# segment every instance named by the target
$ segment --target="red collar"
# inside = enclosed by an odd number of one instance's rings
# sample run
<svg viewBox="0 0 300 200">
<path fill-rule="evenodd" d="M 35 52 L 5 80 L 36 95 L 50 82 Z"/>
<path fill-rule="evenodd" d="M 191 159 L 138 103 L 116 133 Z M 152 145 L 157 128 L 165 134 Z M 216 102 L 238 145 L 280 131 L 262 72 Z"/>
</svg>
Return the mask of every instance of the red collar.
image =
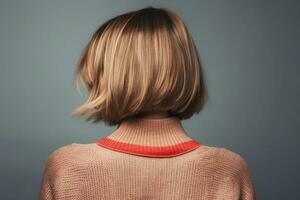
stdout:
<svg viewBox="0 0 300 200">
<path fill-rule="evenodd" d="M 184 142 L 179 143 L 174 145 L 164 146 L 148 146 L 133 144 L 121 142 L 107 138 L 102 138 L 95 142 L 100 146 L 113 150 L 120 152 L 136 155 L 150 157 L 172 157 L 180 155 L 191 151 L 201 146 L 203 144 L 201 144 L 195 140 L 192 140 Z"/>
<path fill-rule="evenodd" d="M 154 118 L 156 119 L 148 118 L 135 118 L 128 120 L 123 121 L 113 133 L 107 136 L 96 141 L 97 144 L 108 149 L 130 154 L 142 156 L 153 157 L 171 157 L 180 155 L 191 151 L 201 146 L 201 144 L 192 138 L 188 136 L 184 129 L 180 119 L 176 117 L 168 117 L 166 118 Z"/>
</svg>

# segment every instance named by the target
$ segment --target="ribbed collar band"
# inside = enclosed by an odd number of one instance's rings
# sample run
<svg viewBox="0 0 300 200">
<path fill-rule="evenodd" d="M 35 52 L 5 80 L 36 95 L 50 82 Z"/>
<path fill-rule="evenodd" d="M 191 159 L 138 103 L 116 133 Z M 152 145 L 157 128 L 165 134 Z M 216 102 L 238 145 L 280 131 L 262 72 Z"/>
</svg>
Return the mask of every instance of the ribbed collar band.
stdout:
<svg viewBox="0 0 300 200">
<path fill-rule="evenodd" d="M 195 140 L 188 136 L 183 127 L 180 119 L 176 117 L 169 117 L 165 118 L 135 118 L 130 120 L 126 120 L 121 123 L 114 132 L 107 136 L 96 141 L 97 144 L 103 147 L 113 150 L 125 153 L 142 156 L 151 157 L 171 157 L 183 154 L 191 151 L 201 146 L 201 144 Z"/>
</svg>

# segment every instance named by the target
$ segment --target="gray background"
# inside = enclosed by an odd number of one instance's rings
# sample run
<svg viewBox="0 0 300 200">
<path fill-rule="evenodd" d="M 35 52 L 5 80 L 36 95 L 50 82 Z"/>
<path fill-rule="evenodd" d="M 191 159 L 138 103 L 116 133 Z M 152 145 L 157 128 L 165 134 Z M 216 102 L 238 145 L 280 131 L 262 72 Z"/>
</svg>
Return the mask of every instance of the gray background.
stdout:
<svg viewBox="0 0 300 200">
<path fill-rule="evenodd" d="M 296 1 L 221 1 L 210 0 L 204 1 L 148 1 L 137 0 L 115 1 L 111 0 L 77 1 L 73 0 L 55 1 L 28 1 L 1 0 L 0 5 L 0 113 L 0 152 L 1 158 L 0 199 L 36 199 L 46 160 L 49 154 L 57 148 L 70 143 L 90 143 L 111 133 L 115 127 L 107 127 L 103 123 L 95 124 L 88 123 L 80 119 L 69 117 L 72 110 L 85 100 L 76 92 L 73 82 L 74 69 L 82 49 L 98 26 L 109 18 L 121 13 L 146 6 L 165 7 L 176 11 L 184 20 L 192 33 L 201 57 L 209 94 L 209 101 L 203 112 L 188 120 L 184 120 L 183 124 L 189 134 L 205 145 L 225 147 L 242 155 L 246 160 L 252 172 L 259 199 L 300 199 L 299 186 L 300 151 L 299 138 L 299 104 L 300 100 L 299 87 L 299 58 L 300 44 L 299 16 L 300 4 Z"/>
</svg>

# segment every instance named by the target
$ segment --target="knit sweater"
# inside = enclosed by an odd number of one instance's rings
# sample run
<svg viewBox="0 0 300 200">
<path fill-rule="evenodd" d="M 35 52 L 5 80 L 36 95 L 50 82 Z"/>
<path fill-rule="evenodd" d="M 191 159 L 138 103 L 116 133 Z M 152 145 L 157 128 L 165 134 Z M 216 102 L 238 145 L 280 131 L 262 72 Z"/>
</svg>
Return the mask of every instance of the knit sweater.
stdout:
<svg viewBox="0 0 300 200">
<path fill-rule="evenodd" d="M 59 147 L 50 154 L 45 164 L 44 173 L 41 183 L 39 194 L 39 200 L 130 200 L 134 199 L 145 200 L 201 200 L 256 200 L 256 194 L 250 171 L 245 159 L 241 155 L 223 147 L 216 147 L 205 145 L 190 137 L 184 130 L 180 120 L 176 117 L 158 118 L 140 118 L 135 121 L 123 121 L 117 129 L 107 136 L 96 140 L 92 143 L 84 144 L 74 143 Z"/>
</svg>

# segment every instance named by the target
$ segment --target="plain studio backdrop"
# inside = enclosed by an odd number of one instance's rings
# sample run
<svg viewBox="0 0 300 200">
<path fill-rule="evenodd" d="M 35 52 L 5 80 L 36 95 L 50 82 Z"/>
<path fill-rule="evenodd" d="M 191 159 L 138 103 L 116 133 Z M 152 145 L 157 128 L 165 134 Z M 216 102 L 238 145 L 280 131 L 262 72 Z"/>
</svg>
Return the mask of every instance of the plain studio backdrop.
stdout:
<svg viewBox="0 0 300 200">
<path fill-rule="evenodd" d="M 71 111 L 85 100 L 76 92 L 73 82 L 75 66 L 84 47 L 93 32 L 107 19 L 121 13 L 147 6 L 164 7 L 174 10 L 186 23 L 193 37 L 199 51 L 208 88 L 209 101 L 204 110 L 190 119 L 182 121 L 186 131 L 193 137 L 205 145 L 225 147 L 242 155 L 250 167 L 259 198 L 268 200 L 285 199 L 293 200 L 300 199 L 299 187 L 300 183 L 299 107 L 300 99 L 299 89 L 300 55 L 300 5 L 299 1 L 263 1 L 215 0 L 197 1 L 105 0 L 82 1 L 68 0 L 61 1 L 1 0 L 0 5 L 0 134 L 0 170 L 0 199 L 36 199 L 40 185 L 46 160 L 50 153 L 60 146 L 72 143 L 90 143 L 111 133 L 115 127 L 107 127 L 103 123 L 95 124 L 88 123 L 83 120 L 70 117 Z"/>
</svg>

